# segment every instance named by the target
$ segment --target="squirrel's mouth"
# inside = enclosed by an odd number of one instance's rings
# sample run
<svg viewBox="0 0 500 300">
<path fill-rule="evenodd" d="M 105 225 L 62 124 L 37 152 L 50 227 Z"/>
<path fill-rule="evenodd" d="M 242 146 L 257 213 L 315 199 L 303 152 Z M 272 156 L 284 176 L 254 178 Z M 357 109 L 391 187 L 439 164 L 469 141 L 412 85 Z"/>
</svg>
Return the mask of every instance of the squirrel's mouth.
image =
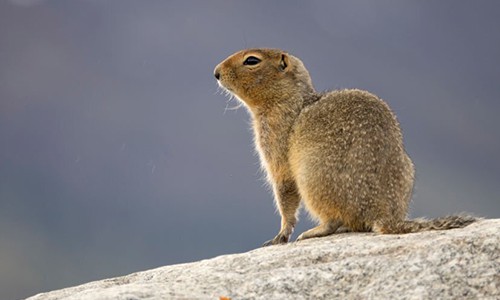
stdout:
<svg viewBox="0 0 500 300">
<path fill-rule="evenodd" d="M 218 85 L 224 92 L 229 93 L 235 95 L 235 93 L 233 89 L 229 87 L 224 85 L 221 81 L 222 80 L 217 80 Z"/>
<path fill-rule="evenodd" d="M 218 78 L 217 83 L 219 87 L 224 89 L 229 90 L 228 88 L 227 88 L 222 84 L 220 78 L 219 80 Z"/>
<path fill-rule="evenodd" d="M 234 99 L 238 100 L 239 104 L 233 107 L 228 107 L 228 104 L 226 104 L 226 107 L 224 111 L 231 110 L 236 110 L 243 106 L 245 103 L 237 94 L 228 87 L 224 86 L 218 79 L 218 87 L 220 88 L 221 94 L 224 94 L 228 99 L 227 103 Z"/>
<path fill-rule="evenodd" d="M 220 80 L 217 80 L 218 86 L 222 91 L 222 93 L 226 95 L 231 97 L 236 95 L 235 94 L 232 90 L 232 89 L 223 85 Z"/>
</svg>

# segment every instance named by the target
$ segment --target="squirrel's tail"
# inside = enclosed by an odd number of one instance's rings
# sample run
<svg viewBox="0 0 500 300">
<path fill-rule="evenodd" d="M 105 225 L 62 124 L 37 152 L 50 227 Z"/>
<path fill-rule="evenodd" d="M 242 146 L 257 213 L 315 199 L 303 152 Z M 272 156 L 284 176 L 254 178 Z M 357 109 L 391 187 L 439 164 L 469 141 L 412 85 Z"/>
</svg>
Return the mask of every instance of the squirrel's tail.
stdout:
<svg viewBox="0 0 500 300">
<path fill-rule="evenodd" d="M 463 228 L 480 219 L 469 215 L 453 215 L 429 220 L 420 218 L 420 219 L 405 220 L 398 222 L 392 222 L 388 223 L 378 222 L 373 226 L 373 231 L 382 234 L 397 234 L 412 233 L 424 231 L 437 230 L 444 230 L 456 228 Z"/>
</svg>

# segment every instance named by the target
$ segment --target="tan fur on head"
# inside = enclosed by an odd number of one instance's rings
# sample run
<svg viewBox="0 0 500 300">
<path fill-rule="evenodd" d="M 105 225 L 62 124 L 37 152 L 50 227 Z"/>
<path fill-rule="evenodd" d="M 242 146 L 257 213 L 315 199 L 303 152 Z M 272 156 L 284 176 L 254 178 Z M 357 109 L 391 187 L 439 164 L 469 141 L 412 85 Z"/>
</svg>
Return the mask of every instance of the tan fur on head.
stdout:
<svg viewBox="0 0 500 300">
<path fill-rule="evenodd" d="M 276 105 L 296 94 L 309 93 L 313 93 L 314 89 L 308 72 L 300 60 L 284 51 L 277 49 L 246 49 L 238 52 L 232 55 L 215 67 L 214 73 L 219 75 L 219 84 L 246 104 L 251 111 L 257 111 L 266 109 L 270 106 Z M 245 61 L 252 57 L 257 58 L 260 62 L 253 65 L 245 64 Z"/>
<path fill-rule="evenodd" d="M 334 234 L 342 226 L 353 231 L 374 231 L 378 233 L 403 233 L 464 227 L 477 219 L 467 216 L 454 216 L 432 220 L 406 220 L 414 182 L 414 166 L 404 148 L 401 130 L 397 119 L 386 103 L 374 95 L 362 90 L 343 90 L 326 93 L 316 93 L 307 70 L 299 59 L 280 49 L 247 49 L 233 54 L 215 68 L 214 74 L 221 86 L 245 103 L 251 113 L 257 151 L 275 197 L 275 202 L 282 218 L 280 231 L 275 238 L 265 243 L 265 245 L 284 243 L 289 240 L 297 220 L 297 213 L 301 200 L 312 216 L 319 220 L 320 225 L 300 235 L 298 240 Z"/>
</svg>

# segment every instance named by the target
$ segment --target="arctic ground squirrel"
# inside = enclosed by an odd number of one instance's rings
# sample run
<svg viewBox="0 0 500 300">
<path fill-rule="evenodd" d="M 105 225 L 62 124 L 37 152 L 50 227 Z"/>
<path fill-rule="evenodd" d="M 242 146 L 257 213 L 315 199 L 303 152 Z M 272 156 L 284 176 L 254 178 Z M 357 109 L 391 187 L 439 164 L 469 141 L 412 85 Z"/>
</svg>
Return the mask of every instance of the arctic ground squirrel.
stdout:
<svg viewBox="0 0 500 300">
<path fill-rule="evenodd" d="M 250 113 L 255 137 L 255 143 L 262 165 L 274 193 L 275 201 L 281 217 L 281 228 L 276 237 L 264 243 L 264 246 L 288 242 L 296 224 L 301 200 L 312 217 L 318 221 L 319 225 L 299 235 L 298 240 L 334 234 L 341 227 L 353 231 L 371 231 L 383 234 L 398 234 L 432 230 L 441 230 L 464 227 L 475 221 L 474 217 L 466 215 L 449 216 L 430 220 L 422 219 L 406 219 L 414 182 L 414 166 L 404 147 L 400 126 L 394 114 L 385 102 L 369 92 L 355 89 L 350 89 L 319 93 L 315 91 L 309 73 L 300 60 L 281 49 L 244 49 L 230 56 L 215 67 L 214 73 L 219 85 L 243 103 Z"/>
</svg>

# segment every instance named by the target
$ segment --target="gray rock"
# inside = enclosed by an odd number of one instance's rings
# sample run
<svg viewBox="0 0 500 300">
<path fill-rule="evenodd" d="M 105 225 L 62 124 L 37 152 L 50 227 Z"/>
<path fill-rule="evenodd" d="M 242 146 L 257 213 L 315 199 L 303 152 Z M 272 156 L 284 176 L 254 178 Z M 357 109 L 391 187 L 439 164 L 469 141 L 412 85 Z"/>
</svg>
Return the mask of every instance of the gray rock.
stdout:
<svg viewBox="0 0 500 300">
<path fill-rule="evenodd" d="M 215 258 L 196 262 L 162 267 L 125 276 L 88 283 L 78 286 L 36 295 L 29 299 L 205 299 L 218 299 L 222 296 L 234 299 L 451 299 L 500 299 L 500 219 L 479 221 L 463 229 L 417 233 L 404 235 L 377 235 L 369 233 L 349 233 L 258 249 L 245 253 L 220 256 Z"/>
</svg>

